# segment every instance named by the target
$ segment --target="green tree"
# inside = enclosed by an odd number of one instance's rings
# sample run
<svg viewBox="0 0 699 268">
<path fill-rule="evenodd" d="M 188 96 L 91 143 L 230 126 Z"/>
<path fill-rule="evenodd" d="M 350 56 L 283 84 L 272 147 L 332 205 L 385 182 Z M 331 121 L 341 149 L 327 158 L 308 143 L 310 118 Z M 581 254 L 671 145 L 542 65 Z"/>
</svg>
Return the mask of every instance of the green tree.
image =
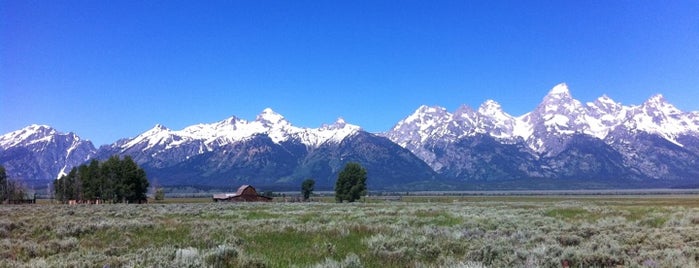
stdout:
<svg viewBox="0 0 699 268">
<path fill-rule="evenodd" d="M 117 156 L 113 156 L 103 163 L 94 160 L 88 165 L 83 165 L 72 169 L 69 173 L 54 181 L 54 189 L 56 198 L 63 202 L 70 200 L 92 200 L 96 199 L 109 200 L 113 202 L 139 202 L 147 200 L 146 194 L 149 183 L 146 177 L 145 171 L 134 162 L 131 157 L 127 156 L 122 160 Z"/>
<path fill-rule="evenodd" d="M 363 195 L 365 195 L 367 190 L 366 186 L 367 174 L 366 170 L 358 163 L 354 162 L 351 162 L 346 164 L 342 171 L 338 175 L 335 187 L 335 197 L 337 202 L 343 202 L 343 200 L 347 200 L 349 202 L 353 202 L 359 199 Z"/>
<path fill-rule="evenodd" d="M 78 175 L 78 168 L 74 167 L 69 173 L 62 176 L 54 181 L 55 198 L 62 202 L 66 202 L 69 200 L 77 200 L 81 199 L 81 192 L 80 181 Z"/>
<path fill-rule="evenodd" d="M 102 180 L 102 178 L 99 165 L 99 161 L 96 160 L 92 160 L 89 165 L 81 165 L 78 169 L 78 176 L 80 180 L 82 187 L 82 199 L 89 200 L 102 199 L 102 190 L 106 181 Z"/>
<path fill-rule="evenodd" d="M 308 200 L 310 197 L 314 189 L 315 182 L 314 180 L 309 178 L 303 181 L 301 186 L 301 190 L 303 197 L 304 200 Z"/>
<path fill-rule="evenodd" d="M 104 164 L 108 167 L 105 172 L 112 180 L 109 180 L 112 182 L 114 193 L 114 202 L 126 202 L 133 203 L 148 200 L 146 195 L 149 184 L 144 170 L 137 165 L 130 156 L 125 156 L 123 160 L 120 160 L 118 156 L 113 156 Z"/>
<path fill-rule="evenodd" d="M 120 160 L 118 156 L 112 156 L 107 160 L 99 165 L 100 175 L 102 179 L 102 188 L 103 199 L 112 201 L 113 202 L 119 202 L 123 199 L 119 188 L 120 181 L 119 177 L 121 173 L 120 170 Z"/>
</svg>

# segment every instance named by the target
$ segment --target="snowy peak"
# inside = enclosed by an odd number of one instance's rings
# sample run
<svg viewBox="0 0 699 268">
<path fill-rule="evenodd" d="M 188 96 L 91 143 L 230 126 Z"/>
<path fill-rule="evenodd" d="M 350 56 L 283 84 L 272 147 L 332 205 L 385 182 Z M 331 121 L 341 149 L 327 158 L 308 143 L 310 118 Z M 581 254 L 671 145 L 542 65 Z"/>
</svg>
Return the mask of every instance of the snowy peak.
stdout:
<svg viewBox="0 0 699 268">
<path fill-rule="evenodd" d="M 451 115 L 446 109 L 442 107 L 436 106 L 431 107 L 423 105 L 418 108 L 414 113 L 405 119 L 400 122 L 396 127 L 400 127 L 402 125 L 408 125 L 406 124 L 414 125 L 421 129 L 425 129 L 433 127 L 439 125 L 439 123 L 449 118 Z"/>
<path fill-rule="evenodd" d="M 478 110 L 479 118 L 479 133 L 489 134 L 493 137 L 504 139 L 510 139 L 515 136 L 516 122 L 512 116 L 504 112 L 500 104 L 492 100 L 488 100 L 481 104 Z"/>
<path fill-rule="evenodd" d="M 692 113 L 685 113 L 666 101 L 664 97 L 660 94 L 656 94 L 650 98 L 641 105 L 630 108 L 629 114 L 623 124 L 626 128 L 634 130 L 657 134 L 674 143 L 681 145 L 677 140 L 678 135 L 695 133 L 699 132 L 699 125 Z"/>
<path fill-rule="evenodd" d="M 605 94 L 598 98 L 593 102 L 588 104 L 589 107 L 595 107 L 593 108 L 599 109 L 606 112 L 612 112 L 620 110 L 623 106 L 621 104 L 616 102 Z"/>
<path fill-rule="evenodd" d="M 56 175 L 61 174 L 86 161 L 97 151 L 91 141 L 83 140 L 74 133 L 62 133 L 49 126 L 43 125 L 31 125 L 22 129 L 0 136 L 0 155 L 9 175 L 15 178 L 20 178 L 28 180 L 43 181 L 56 179 Z M 35 165 L 29 169 L 27 165 Z"/>
<path fill-rule="evenodd" d="M 339 117 L 335 122 L 334 124 L 335 126 L 344 127 L 346 124 L 345 120 L 343 119 L 345 118 Z"/>
<path fill-rule="evenodd" d="M 219 127 L 224 127 L 228 126 L 235 125 L 240 121 L 240 119 L 234 116 L 228 118 L 218 122 L 217 125 Z"/>
<path fill-rule="evenodd" d="M 0 148 L 5 149 L 15 146 L 31 143 L 49 138 L 55 135 L 59 134 L 55 129 L 49 126 L 33 124 L 22 129 L 5 134 L 0 137 Z M 70 134 L 74 136 L 71 132 Z"/>
<path fill-rule="evenodd" d="M 135 151 L 144 152 L 154 150 L 156 154 L 174 149 L 188 151 L 187 157 L 213 150 L 247 140 L 257 135 L 266 135 L 275 143 L 279 144 L 290 140 L 299 141 L 303 144 L 310 147 L 316 147 L 329 141 L 338 142 L 362 129 L 358 126 L 349 124 L 341 117 L 333 124 L 323 126 L 319 128 L 303 128 L 293 126 L 281 115 L 268 108 L 258 115 L 254 121 L 247 121 L 234 116 L 218 122 L 209 124 L 200 124 L 189 126 L 181 130 L 171 130 L 161 125 L 157 125 L 153 128 L 121 144 L 116 143 L 111 146 L 120 152 Z M 193 149 L 185 149 L 192 146 L 197 147 Z"/>
<path fill-rule="evenodd" d="M 145 144 L 143 150 L 151 148 L 157 145 L 166 143 L 170 139 L 172 135 L 171 130 L 164 126 L 160 124 L 156 124 L 154 127 L 139 135 L 133 139 L 126 143 L 125 147 L 130 147 L 137 146 L 140 144 Z"/>
<path fill-rule="evenodd" d="M 324 125 L 319 129 L 326 130 L 338 130 L 347 128 L 348 129 L 358 130 L 362 129 L 360 127 L 355 125 L 349 124 L 341 117 L 340 117 L 332 124 L 328 125 Z"/>
<path fill-rule="evenodd" d="M 612 128 L 623 122 L 629 109 L 611 99 L 607 95 L 603 95 L 595 100 L 594 102 L 588 102 L 586 105 L 586 120 L 591 129 L 593 135 L 599 138 L 604 138 Z"/>
<path fill-rule="evenodd" d="M 661 105 L 667 103 L 663 95 L 661 94 L 656 94 L 652 96 L 648 99 L 648 100 L 644 102 L 644 105 Z"/>
<path fill-rule="evenodd" d="M 482 115 L 489 116 L 498 116 L 504 114 L 501 105 L 497 102 L 493 100 L 486 100 L 485 102 L 481 104 L 478 110 L 478 113 Z"/>
<path fill-rule="evenodd" d="M 471 121 L 475 120 L 476 114 L 476 112 L 470 107 L 466 105 L 462 105 L 454 112 L 453 116 L 455 120 L 466 120 Z"/>
<path fill-rule="evenodd" d="M 660 114 L 669 115 L 678 115 L 683 113 L 672 104 L 668 103 L 662 94 L 656 94 L 643 103 L 641 107 L 646 113 L 653 114 L 657 116 Z"/>
<path fill-rule="evenodd" d="M 573 99 L 573 97 L 568 89 L 568 86 L 564 83 L 556 85 L 546 96 L 545 95 L 538 107 L 542 107 L 549 111 L 560 108 L 570 109 L 569 110 L 578 108 L 581 104 L 579 100 Z"/>
<path fill-rule="evenodd" d="M 694 133 L 699 135 L 699 113 L 684 113 L 671 104 L 660 94 L 653 96 L 641 105 L 633 106 L 625 106 L 604 95 L 591 102 L 584 104 L 573 98 L 567 84 L 562 83 L 553 87 L 533 111 L 516 118 L 504 112 L 500 104 L 492 100 L 485 101 L 476 112 L 464 105 L 451 114 L 441 107 L 422 106 L 409 116 L 397 124 L 386 136 L 400 145 L 410 149 L 417 154 L 423 156 L 428 154 L 415 149 L 429 144 L 451 142 L 461 138 L 478 134 L 483 134 L 513 143 L 520 137 L 530 149 L 538 153 L 555 153 L 566 146 L 568 138 L 578 134 L 587 135 L 603 140 L 614 130 L 621 126 L 625 130 L 633 133 L 642 132 L 657 134 L 676 144 L 680 144 L 677 140 L 679 136 Z"/>
<path fill-rule="evenodd" d="M 281 124 L 288 125 L 290 124 L 282 115 L 277 113 L 270 108 L 266 108 L 257 116 L 255 121 L 261 122 L 262 123 L 266 126 L 278 125 Z"/>
<path fill-rule="evenodd" d="M 570 91 L 566 83 L 560 83 L 552 88 L 547 95 L 548 96 L 555 97 L 553 96 L 560 97 L 570 97 Z"/>
<path fill-rule="evenodd" d="M 156 124 L 149 132 L 155 132 L 170 131 L 170 129 L 166 127 L 165 126 L 160 124 Z"/>
<path fill-rule="evenodd" d="M 49 126 L 45 125 L 40 125 L 34 124 L 22 129 L 29 133 L 33 132 L 34 133 L 45 136 L 52 135 L 57 133 L 57 130 Z"/>
<path fill-rule="evenodd" d="M 419 119 L 426 118 L 441 117 L 447 114 L 448 113 L 446 109 L 442 107 L 436 106 L 430 106 L 422 105 L 408 118 L 411 119 Z M 413 120 L 409 120 L 407 121 L 411 121 Z"/>
</svg>

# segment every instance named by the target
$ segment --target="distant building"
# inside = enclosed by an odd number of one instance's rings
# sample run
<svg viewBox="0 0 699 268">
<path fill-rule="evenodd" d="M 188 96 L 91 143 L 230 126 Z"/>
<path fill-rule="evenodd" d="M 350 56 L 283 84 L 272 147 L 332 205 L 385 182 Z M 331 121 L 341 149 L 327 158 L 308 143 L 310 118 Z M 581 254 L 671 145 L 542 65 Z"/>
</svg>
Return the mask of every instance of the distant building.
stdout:
<svg viewBox="0 0 699 268">
<path fill-rule="evenodd" d="M 212 199 L 216 202 L 222 201 L 241 202 L 265 202 L 273 200 L 271 197 L 263 196 L 257 193 L 254 187 L 247 185 L 241 185 L 236 192 L 237 193 L 232 193 L 214 194 Z"/>
</svg>

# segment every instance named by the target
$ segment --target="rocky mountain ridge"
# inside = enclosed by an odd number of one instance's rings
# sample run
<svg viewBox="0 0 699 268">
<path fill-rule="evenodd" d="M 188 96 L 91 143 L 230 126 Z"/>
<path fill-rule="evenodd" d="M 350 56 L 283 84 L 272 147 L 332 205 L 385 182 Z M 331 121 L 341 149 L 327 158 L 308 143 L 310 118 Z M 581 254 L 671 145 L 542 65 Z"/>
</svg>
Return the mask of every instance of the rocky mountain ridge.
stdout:
<svg viewBox="0 0 699 268">
<path fill-rule="evenodd" d="M 510 178 L 526 178 L 555 179 L 566 178 L 616 180 L 672 179 L 683 180 L 699 179 L 699 160 L 697 142 L 699 135 L 699 112 L 682 112 L 664 99 L 662 95 L 653 96 L 641 105 L 624 106 L 605 95 L 592 102 L 584 104 L 572 97 L 566 84 L 558 84 L 550 91 L 533 111 L 517 117 L 505 113 L 497 102 L 490 100 L 484 102 L 477 111 L 463 105 L 452 113 L 441 107 L 422 106 L 383 135 L 414 153 L 439 173 L 461 181 L 506 180 Z M 482 147 L 481 142 L 487 142 L 490 146 Z M 504 154 L 493 153 L 499 151 L 508 152 Z"/>
<path fill-rule="evenodd" d="M 625 106 L 604 95 L 592 102 L 583 103 L 573 98 L 566 84 L 559 84 L 552 88 L 533 111 L 517 117 L 507 114 L 496 101 L 487 100 L 476 109 L 463 105 L 452 113 L 441 107 L 422 106 L 385 133 L 373 134 L 340 119 L 332 124 L 314 128 L 296 127 L 279 114 L 267 108 L 251 121 L 233 117 L 214 123 L 193 125 L 176 131 L 159 124 L 136 137 L 123 139 L 97 149 L 89 142 L 72 133 L 61 133 L 47 126 L 34 125 L 0 136 L 0 163 L 7 167 L 9 175 L 37 185 L 53 180 L 73 167 L 91 159 L 105 159 L 112 155 L 129 155 L 147 170 L 150 180 L 163 185 L 201 185 L 216 186 L 246 183 L 293 189 L 302 179 L 315 178 L 321 187 L 332 187 L 338 170 L 348 161 L 358 161 L 368 168 L 374 189 L 485 189 L 672 187 L 699 183 L 699 112 L 683 112 L 672 105 L 661 95 L 656 95 L 639 105 Z"/>
</svg>

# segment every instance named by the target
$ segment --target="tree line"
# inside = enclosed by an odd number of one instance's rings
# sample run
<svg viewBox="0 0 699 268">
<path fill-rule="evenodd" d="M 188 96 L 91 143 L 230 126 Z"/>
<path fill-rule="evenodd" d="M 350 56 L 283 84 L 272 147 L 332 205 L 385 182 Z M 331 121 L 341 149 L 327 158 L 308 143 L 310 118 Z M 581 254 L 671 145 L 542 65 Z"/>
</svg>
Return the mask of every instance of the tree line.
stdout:
<svg viewBox="0 0 699 268">
<path fill-rule="evenodd" d="M 145 171 L 138 166 L 129 155 L 121 159 L 117 156 L 113 156 L 101 163 L 97 160 L 93 160 L 88 164 L 84 164 L 78 167 L 74 167 L 68 174 L 62 176 L 54 181 L 54 188 L 55 198 L 63 203 L 69 200 L 88 201 L 101 200 L 105 202 L 124 203 L 139 203 L 147 200 L 146 194 L 149 185 Z"/>
<path fill-rule="evenodd" d="M 7 175 L 6 170 L 4 166 L 0 165 L 0 203 L 12 203 L 16 201 L 20 201 L 28 199 L 27 192 L 23 186 L 17 181 L 9 179 Z"/>
</svg>

